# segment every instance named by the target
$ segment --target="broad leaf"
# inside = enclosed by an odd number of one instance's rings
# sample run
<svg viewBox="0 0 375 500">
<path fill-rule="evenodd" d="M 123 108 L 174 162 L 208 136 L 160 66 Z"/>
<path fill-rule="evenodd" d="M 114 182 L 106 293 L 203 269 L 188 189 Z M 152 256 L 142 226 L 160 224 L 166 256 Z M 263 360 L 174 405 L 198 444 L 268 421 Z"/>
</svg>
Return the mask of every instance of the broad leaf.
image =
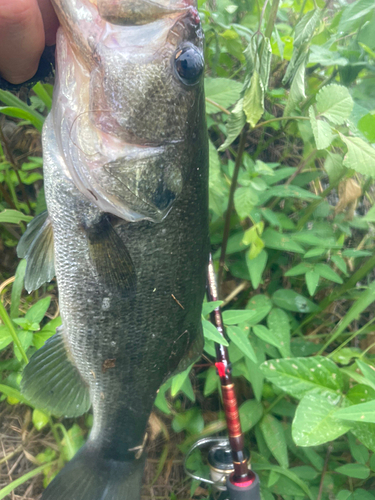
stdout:
<svg viewBox="0 0 375 500">
<path fill-rule="evenodd" d="M 228 343 L 225 338 L 221 335 L 217 329 L 210 321 L 203 319 L 202 322 L 203 329 L 203 333 L 205 338 L 226 346 L 228 346 Z"/>
<path fill-rule="evenodd" d="M 247 357 L 251 360 L 256 363 L 257 362 L 257 358 L 253 348 L 245 332 L 239 327 L 233 326 L 229 326 L 227 329 L 227 334 L 229 338 L 243 353 Z"/>
<path fill-rule="evenodd" d="M 218 151 L 223 151 L 238 137 L 246 123 L 246 116 L 243 110 L 243 99 L 240 99 L 235 106 L 228 118 L 226 125 L 227 137 L 224 143 L 219 147 Z"/>
<path fill-rule="evenodd" d="M 335 470 L 341 474 L 343 474 L 350 477 L 360 479 L 366 479 L 368 478 L 370 473 L 370 469 L 364 465 L 360 464 L 350 463 L 352 464 L 346 464 L 335 469 Z"/>
<path fill-rule="evenodd" d="M 283 357 L 291 357 L 290 344 L 290 328 L 289 319 L 286 313 L 282 309 L 274 308 L 270 313 L 267 319 L 267 323 L 273 338 L 278 340 L 279 345 L 278 347 L 280 352 Z"/>
<path fill-rule="evenodd" d="M 341 395 L 335 395 L 330 391 L 322 391 L 319 389 L 307 393 L 302 399 L 298 405 L 292 426 L 292 436 L 295 443 L 299 446 L 316 446 L 335 439 L 345 433 L 350 429 L 350 425 L 346 425 L 335 418 L 335 414 L 338 410 L 341 399 Z"/>
<path fill-rule="evenodd" d="M 242 84 L 234 80 L 223 78 L 205 78 L 205 92 L 206 98 L 211 100 L 223 107 L 226 108 L 234 104 L 239 99 L 242 86 Z M 209 102 L 206 102 L 206 109 L 207 113 L 217 113 L 221 110 Z"/>
<path fill-rule="evenodd" d="M 263 405 L 255 400 L 247 400 L 240 406 L 239 410 L 242 432 L 246 432 L 256 425 L 261 418 L 263 414 Z"/>
<path fill-rule="evenodd" d="M 326 122 L 320 119 L 316 119 L 314 110 L 312 105 L 309 110 L 310 121 L 314 136 L 317 149 L 320 150 L 328 148 L 333 140 L 333 136 L 331 126 Z"/>
<path fill-rule="evenodd" d="M 354 103 L 350 94 L 347 88 L 343 86 L 335 84 L 331 84 L 322 88 L 317 95 L 316 100 L 318 113 L 337 125 L 341 124 L 348 119 L 352 111 Z"/>
<path fill-rule="evenodd" d="M 273 294 L 272 299 L 275 305 L 283 309 L 291 311 L 303 313 L 307 313 L 317 311 L 318 307 L 315 303 L 303 296 L 297 293 L 293 290 L 287 289 L 279 289 Z"/>
<path fill-rule="evenodd" d="M 261 421 L 260 426 L 262 433 L 267 445 L 270 450 L 272 454 L 283 468 L 288 468 L 289 464 L 287 447 L 286 442 L 284 430 L 281 422 L 274 417 L 268 413 Z"/>
<path fill-rule="evenodd" d="M 344 165 L 364 175 L 375 177 L 375 149 L 359 137 L 348 137 L 341 134 L 339 135 L 348 148 L 347 154 L 344 159 Z"/>
<path fill-rule="evenodd" d="M 23 214 L 23 213 L 16 210 L 15 210 L 8 209 L 1 212 L 0 213 L 0 223 L 7 223 L 18 224 L 21 222 L 30 222 L 33 218 L 32 216 L 28 216 Z"/>
<path fill-rule="evenodd" d="M 368 422 L 375 423 L 375 400 L 366 403 L 354 405 L 349 407 L 340 409 L 337 414 L 337 418 L 344 420 L 362 422 Z"/>
<path fill-rule="evenodd" d="M 252 75 L 251 82 L 249 87 L 246 91 L 244 95 L 243 105 L 243 109 L 246 115 L 247 121 L 254 128 L 262 116 L 264 111 L 264 88 L 259 76 L 258 72 L 255 70 Z"/>
<path fill-rule="evenodd" d="M 278 387 L 298 399 L 302 398 L 306 393 L 314 389 L 319 389 L 328 390 L 334 394 L 340 394 L 343 388 L 343 381 L 341 372 L 331 360 L 322 356 L 317 356 L 309 358 L 298 358 L 271 360 L 262 364 L 261 368 L 266 378 Z"/>
<path fill-rule="evenodd" d="M 256 258 L 250 259 L 249 254 L 246 254 L 246 262 L 250 277 L 251 282 L 254 289 L 257 289 L 259 285 L 262 281 L 262 275 L 266 265 L 268 257 L 266 250 L 262 250 Z"/>
<path fill-rule="evenodd" d="M 304 249 L 298 243 L 294 241 L 287 235 L 274 230 L 269 228 L 263 232 L 262 238 L 266 247 L 278 250 L 284 251 L 288 251 L 298 253 L 304 253 Z"/>
</svg>

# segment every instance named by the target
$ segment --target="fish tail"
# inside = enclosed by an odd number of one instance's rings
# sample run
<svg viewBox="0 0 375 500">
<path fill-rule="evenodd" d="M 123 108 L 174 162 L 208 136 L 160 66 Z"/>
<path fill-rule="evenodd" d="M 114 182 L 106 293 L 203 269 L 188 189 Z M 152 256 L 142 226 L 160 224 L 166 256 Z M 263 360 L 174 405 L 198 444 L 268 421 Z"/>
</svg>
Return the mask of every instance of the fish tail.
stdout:
<svg viewBox="0 0 375 500">
<path fill-rule="evenodd" d="M 41 500 L 139 500 L 140 496 L 145 460 L 141 458 L 124 461 L 104 458 L 100 451 L 88 443 L 84 446 L 62 470 L 50 484 L 43 494 Z"/>
</svg>

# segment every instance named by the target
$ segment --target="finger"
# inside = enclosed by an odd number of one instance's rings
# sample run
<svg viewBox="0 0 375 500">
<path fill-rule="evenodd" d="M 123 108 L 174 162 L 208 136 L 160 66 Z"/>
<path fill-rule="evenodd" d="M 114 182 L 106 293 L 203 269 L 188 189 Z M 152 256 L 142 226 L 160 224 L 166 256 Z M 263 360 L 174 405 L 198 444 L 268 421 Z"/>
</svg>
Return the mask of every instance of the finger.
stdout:
<svg viewBox="0 0 375 500">
<path fill-rule="evenodd" d="M 36 73 L 38 66 L 40 57 L 45 47 L 45 39 L 42 16 L 38 6 L 37 0 L 0 0 L 0 72 L 3 78 L 14 84 L 21 83 L 28 80 Z"/>
<path fill-rule="evenodd" d="M 42 15 L 44 25 L 45 37 L 45 43 L 47 46 L 55 44 L 56 40 L 56 32 L 59 26 L 59 22 L 50 0 L 38 0 L 39 7 Z"/>
</svg>

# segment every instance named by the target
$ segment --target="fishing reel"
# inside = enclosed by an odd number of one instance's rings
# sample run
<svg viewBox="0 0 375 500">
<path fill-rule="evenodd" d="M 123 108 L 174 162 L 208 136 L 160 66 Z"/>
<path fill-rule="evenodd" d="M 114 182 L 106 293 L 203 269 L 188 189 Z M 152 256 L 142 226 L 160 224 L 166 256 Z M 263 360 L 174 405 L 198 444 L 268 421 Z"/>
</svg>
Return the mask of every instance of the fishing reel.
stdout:
<svg viewBox="0 0 375 500">
<path fill-rule="evenodd" d="M 212 486 L 211 500 L 261 500 L 260 491 L 259 478 L 253 471 L 249 470 L 247 478 L 240 480 L 234 476 L 235 470 L 233 462 L 232 450 L 228 439 L 224 437 L 207 437 L 199 440 L 190 448 L 185 457 L 184 465 L 185 473 L 189 476 L 194 479 Z M 208 448 L 208 463 L 210 470 L 210 478 L 201 477 L 196 475 L 188 469 L 187 462 L 194 450 Z"/>
</svg>

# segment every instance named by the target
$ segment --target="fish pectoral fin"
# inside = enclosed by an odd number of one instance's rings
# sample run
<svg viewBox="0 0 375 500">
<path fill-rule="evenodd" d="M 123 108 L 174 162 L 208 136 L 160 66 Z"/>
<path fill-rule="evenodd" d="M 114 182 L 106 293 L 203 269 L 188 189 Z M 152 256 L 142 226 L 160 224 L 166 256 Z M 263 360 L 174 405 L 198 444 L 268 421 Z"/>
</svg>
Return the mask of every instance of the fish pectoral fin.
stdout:
<svg viewBox="0 0 375 500">
<path fill-rule="evenodd" d="M 90 257 L 96 272 L 101 282 L 103 283 L 111 290 L 122 293 L 128 296 L 134 292 L 136 287 L 136 277 L 134 265 L 132 259 L 126 246 L 113 227 L 108 217 L 104 216 L 100 222 L 94 226 L 87 228 L 88 239 L 89 243 L 89 251 Z"/>
<path fill-rule="evenodd" d="M 43 284 L 51 281 L 55 275 L 54 260 L 53 229 L 46 210 L 33 219 L 28 225 L 26 230 L 19 242 L 17 248 L 17 253 L 18 257 L 27 259 L 27 264 L 25 276 L 25 288 L 30 293 L 38 288 Z"/>
<path fill-rule="evenodd" d="M 84 382 L 77 368 L 69 358 L 62 332 L 62 328 L 59 328 L 56 334 L 46 341 L 45 345 L 36 352 L 31 358 L 23 373 L 23 377 L 21 385 L 21 392 L 38 408 L 52 413 L 57 416 L 75 417 L 81 415 L 89 410 L 91 405 L 88 387 Z"/>
</svg>

